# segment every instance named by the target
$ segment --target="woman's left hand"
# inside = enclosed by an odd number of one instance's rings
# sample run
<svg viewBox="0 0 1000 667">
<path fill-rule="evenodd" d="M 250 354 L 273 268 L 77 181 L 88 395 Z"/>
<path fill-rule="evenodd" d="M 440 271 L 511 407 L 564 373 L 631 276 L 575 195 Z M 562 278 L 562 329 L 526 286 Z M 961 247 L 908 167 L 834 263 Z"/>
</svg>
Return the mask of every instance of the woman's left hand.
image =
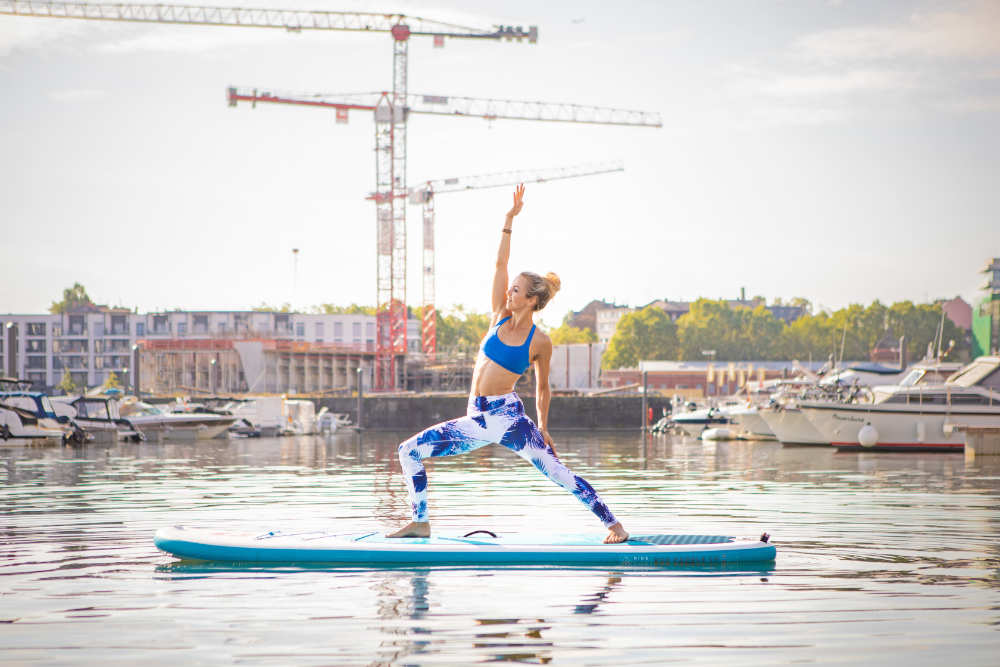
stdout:
<svg viewBox="0 0 1000 667">
<path fill-rule="evenodd" d="M 515 188 L 513 199 L 513 205 L 506 215 L 508 218 L 512 218 L 520 213 L 523 206 L 523 200 L 525 188 L 523 184 L 519 184 Z"/>
<path fill-rule="evenodd" d="M 549 446 L 552 450 L 553 454 L 557 457 L 558 455 L 555 448 L 553 439 L 545 429 L 542 429 L 541 432 L 545 444 Z"/>
</svg>

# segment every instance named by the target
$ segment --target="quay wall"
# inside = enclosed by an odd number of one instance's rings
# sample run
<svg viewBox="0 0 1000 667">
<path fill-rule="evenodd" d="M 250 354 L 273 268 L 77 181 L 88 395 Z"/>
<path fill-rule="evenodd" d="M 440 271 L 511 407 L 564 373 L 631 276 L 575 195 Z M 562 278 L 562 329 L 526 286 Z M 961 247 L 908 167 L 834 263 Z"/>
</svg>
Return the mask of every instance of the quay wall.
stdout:
<svg viewBox="0 0 1000 667">
<path fill-rule="evenodd" d="M 387 430 L 416 432 L 436 423 L 466 415 L 467 397 L 445 396 L 363 396 L 361 428 L 368 430 Z M 613 430 L 641 428 L 642 396 L 617 397 L 613 396 L 552 396 L 549 409 L 549 430 Z M 357 397 L 335 397 L 317 399 L 317 410 L 325 406 L 333 413 L 346 413 L 357 424 Z M 534 397 L 523 398 L 527 415 L 537 422 Z"/>
</svg>

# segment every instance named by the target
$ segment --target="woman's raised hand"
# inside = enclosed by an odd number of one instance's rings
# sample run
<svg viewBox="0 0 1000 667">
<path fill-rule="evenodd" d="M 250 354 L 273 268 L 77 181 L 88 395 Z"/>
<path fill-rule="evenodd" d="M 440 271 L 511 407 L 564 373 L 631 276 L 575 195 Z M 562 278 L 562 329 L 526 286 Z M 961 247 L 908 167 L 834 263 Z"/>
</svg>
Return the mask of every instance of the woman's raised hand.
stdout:
<svg viewBox="0 0 1000 667">
<path fill-rule="evenodd" d="M 515 189 L 513 199 L 513 206 L 507 214 L 507 218 L 511 218 L 519 214 L 522 208 L 525 188 L 523 184 L 519 184 Z"/>
</svg>

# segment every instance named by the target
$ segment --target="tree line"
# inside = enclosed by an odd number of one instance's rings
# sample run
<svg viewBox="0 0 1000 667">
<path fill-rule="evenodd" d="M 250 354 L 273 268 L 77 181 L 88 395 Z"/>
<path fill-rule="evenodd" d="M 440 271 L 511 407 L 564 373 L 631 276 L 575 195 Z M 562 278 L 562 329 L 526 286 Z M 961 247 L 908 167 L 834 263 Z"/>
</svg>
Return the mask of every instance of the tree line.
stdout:
<svg viewBox="0 0 1000 667">
<path fill-rule="evenodd" d="M 954 340 L 954 352 L 967 347 L 965 332 L 944 316 L 940 304 L 916 304 L 906 300 L 887 306 L 877 301 L 867 306 L 853 304 L 831 313 L 806 314 L 789 324 L 776 317 L 762 305 L 755 308 L 730 306 L 723 300 L 699 299 L 692 304 L 689 312 L 674 321 L 661 309 L 651 306 L 624 315 L 619 321 L 614 335 L 610 340 L 602 362 L 604 368 L 633 368 L 642 360 L 713 360 L 722 361 L 776 360 L 818 360 L 832 357 L 853 360 L 867 359 L 874 345 L 887 333 L 893 340 L 906 335 L 908 359 L 922 359 L 929 345 L 939 337 L 939 327 L 943 327 L 940 337 L 945 348 Z"/>
<path fill-rule="evenodd" d="M 837 311 L 812 314 L 807 300 L 795 299 L 788 303 L 804 306 L 807 313 L 790 324 L 775 316 L 762 305 L 752 308 L 740 306 L 732 307 L 724 300 L 699 299 L 691 304 L 690 311 L 674 321 L 662 310 L 652 305 L 624 315 L 619 321 L 602 361 L 603 368 L 633 368 L 642 360 L 706 360 L 726 361 L 826 359 L 831 356 L 851 360 L 867 359 L 876 342 L 887 333 L 894 339 L 906 335 L 908 359 L 923 358 L 929 343 L 938 339 L 939 326 L 944 348 L 953 340 L 957 351 L 968 349 L 967 334 L 942 314 L 941 304 L 917 304 L 905 300 L 888 306 L 876 301 L 867 306 L 852 304 Z M 467 310 L 459 304 L 445 313 L 437 312 L 437 346 L 442 354 L 474 354 L 489 326 L 491 314 Z M 560 326 L 548 331 L 554 345 L 596 342 L 598 337 L 589 329 L 570 325 L 570 312 Z M 76 283 L 63 291 L 63 299 L 51 303 L 50 312 L 62 313 L 77 305 L 93 303 L 82 284 Z M 354 304 L 347 306 L 324 303 L 308 307 L 305 312 L 328 314 L 376 314 L 373 306 Z M 262 303 L 252 310 L 289 312 L 293 310 L 288 302 L 277 307 Z M 409 318 L 420 317 L 419 308 L 407 307 Z M 714 351 L 710 358 L 705 352 Z"/>
</svg>

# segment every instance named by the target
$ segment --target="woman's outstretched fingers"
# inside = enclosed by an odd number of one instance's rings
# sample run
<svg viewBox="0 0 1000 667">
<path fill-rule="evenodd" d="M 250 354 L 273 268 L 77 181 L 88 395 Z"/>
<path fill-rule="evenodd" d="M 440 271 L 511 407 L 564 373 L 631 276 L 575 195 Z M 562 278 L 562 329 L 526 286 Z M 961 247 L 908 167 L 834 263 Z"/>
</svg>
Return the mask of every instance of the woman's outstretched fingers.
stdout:
<svg viewBox="0 0 1000 667">
<path fill-rule="evenodd" d="M 508 215 L 511 216 L 516 216 L 520 211 L 523 205 L 524 185 L 522 184 L 515 187 L 515 191 L 513 197 L 513 205 Z"/>
</svg>

